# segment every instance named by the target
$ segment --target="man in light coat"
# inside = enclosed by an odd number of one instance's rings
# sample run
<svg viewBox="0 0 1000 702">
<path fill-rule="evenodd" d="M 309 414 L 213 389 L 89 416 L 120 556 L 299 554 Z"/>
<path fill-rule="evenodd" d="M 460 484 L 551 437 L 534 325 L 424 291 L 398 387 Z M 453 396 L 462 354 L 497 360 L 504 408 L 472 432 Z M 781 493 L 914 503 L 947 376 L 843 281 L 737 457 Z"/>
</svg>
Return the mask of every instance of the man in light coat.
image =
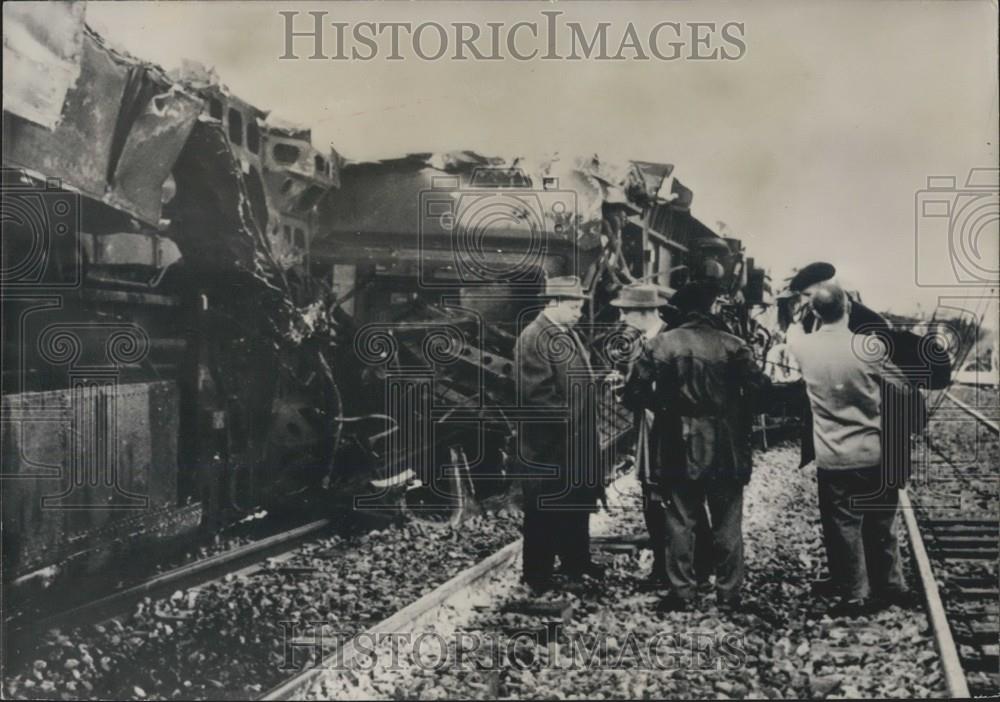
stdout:
<svg viewBox="0 0 1000 702">
<path fill-rule="evenodd" d="M 814 285 L 809 301 L 820 327 L 811 334 L 796 337 L 789 348 L 801 369 L 810 401 L 821 520 L 831 579 L 828 593 L 839 598 L 829 610 L 832 616 L 859 616 L 889 604 L 913 604 L 901 572 L 896 526 L 899 481 L 888 479 L 897 467 L 885 449 L 882 418 L 884 398 L 892 394 L 886 390 L 890 385 L 905 394 L 908 382 L 889 359 L 888 350 L 879 338 L 853 333 L 849 325 L 851 303 L 840 285 L 828 280 Z"/>
</svg>

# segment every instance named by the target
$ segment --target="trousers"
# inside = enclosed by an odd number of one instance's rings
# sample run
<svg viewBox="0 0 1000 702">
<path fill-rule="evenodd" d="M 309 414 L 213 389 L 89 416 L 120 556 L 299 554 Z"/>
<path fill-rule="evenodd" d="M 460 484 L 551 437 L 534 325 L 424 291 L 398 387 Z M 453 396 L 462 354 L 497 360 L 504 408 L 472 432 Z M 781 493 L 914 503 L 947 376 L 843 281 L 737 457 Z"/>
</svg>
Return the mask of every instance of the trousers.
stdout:
<svg viewBox="0 0 1000 702">
<path fill-rule="evenodd" d="M 898 489 L 884 484 L 880 467 L 851 470 L 817 469 L 819 509 L 831 580 L 841 595 L 851 600 L 901 592 L 907 589 L 901 572 L 899 547 L 896 529 L 899 495 Z"/>
<path fill-rule="evenodd" d="M 527 478 L 521 481 L 524 500 L 523 544 L 522 553 L 523 579 L 529 583 L 543 583 L 552 577 L 557 556 L 562 570 L 569 574 L 580 574 L 591 564 L 589 526 L 590 508 L 545 504 L 542 498 L 560 493 L 560 480 L 547 478 Z"/>
<path fill-rule="evenodd" d="M 716 593 L 719 601 L 731 601 L 739 596 L 744 576 L 742 528 L 743 482 L 728 480 L 675 480 L 667 484 L 664 507 L 668 546 L 666 560 L 668 580 L 675 595 L 686 600 L 694 596 L 698 575 L 696 571 L 696 533 L 699 520 L 704 518 L 706 502 L 711 519 L 711 565 L 716 575 Z"/>
<path fill-rule="evenodd" d="M 662 496 L 647 483 L 642 483 L 643 499 L 643 512 L 645 524 L 650 538 L 650 546 L 653 556 L 652 578 L 666 577 L 666 565 L 668 545 L 667 540 L 666 514 Z M 707 581 L 713 571 L 712 532 L 707 509 L 703 506 L 696 516 L 695 535 L 694 570 L 697 581 L 702 582 Z"/>
</svg>

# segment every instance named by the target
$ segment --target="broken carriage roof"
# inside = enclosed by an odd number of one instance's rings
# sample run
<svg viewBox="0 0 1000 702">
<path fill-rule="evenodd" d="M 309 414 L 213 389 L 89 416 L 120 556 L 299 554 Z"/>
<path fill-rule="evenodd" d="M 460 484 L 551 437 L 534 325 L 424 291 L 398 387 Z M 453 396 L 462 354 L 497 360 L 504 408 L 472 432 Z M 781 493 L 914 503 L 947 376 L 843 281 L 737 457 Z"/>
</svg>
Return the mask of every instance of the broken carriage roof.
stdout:
<svg viewBox="0 0 1000 702">
<path fill-rule="evenodd" d="M 673 165 L 638 161 L 610 162 L 600 160 L 596 155 L 585 157 L 563 157 L 558 155 L 535 161 L 523 157 L 509 158 L 483 155 L 471 149 L 441 153 L 429 152 L 410 153 L 400 157 L 346 163 L 343 170 L 341 190 L 327 197 L 320 206 L 320 233 L 329 235 L 371 233 L 416 234 L 421 228 L 421 199 L 437 190 L 459 192 L 484 188 L 514 188 L 550 191 L 569 191 L 575 199 L 579 226 L 601 221 L 601 205 L 627 203 L 635 212 L 656 201 L 684 211 L 690 206 L 691 191 L 672 178 Z M 665 182 L 676 194 L 668 201 L 661 197 Z"/>
<path fill-rule="evenodd" d="M 82 4 L 42 5 L 25 3 L 5 11 L 5 59 L 16 64 L 4 86 L 4 112 L 12 116 L 5 126 L 4 165 L 18 168 L 42 182 L 56 178 L 62 187 L 78 192 L 155 227 L 160 223 L 163 186 L 198 122 L 218 121 L 204 113 L 204 98 L 217 94 L 234 104 L 267 132 L 311 143 L 311 129 L 281 119 L 231 93 L 213 69 L 184 58 L 180 67 L 169 72 L 156 64 L 136 57 L 102 36 L 86 23 Z M 53 90 L 38 92 L 37 86 L 47 81 L 55 84 Z M 330 158 L 339 166 L 342 159 L 331 146 Z M 36 55 L 39 44 L 48 51 L 40 62 Z"/>
<path fill-rule="evenodd" d="M 4 165 L 21 169 L 32 175 L 49 181 L 57 179 L 61 187 L 81 193 L 156 227 L 159 222 L 162 186 L 201 109 L 201 99 L 173 82 L 160 67 L 132 56 L 112 46 L 83 22 L 83 14 L 71 5 L 40 6 L 25 3 L 10 13 L 5 5 L 4 52 L 11 80 L 5 82 Z M 70 39 L 79 49 L 68 53 L 56 50 Z M 38 91 L 39 84 L 53 86 L 50 91 Z"/>
<path fill-rule="evenodd" d="M 310 127 L 288 120 L 273 114 L 271 110 L 264 109 L 239 97 L 223 82 L 213 67 L 207 66 L 197 61 L 184 58 L 179 67 L 170 72 L 170 77 L 199 93 L 215 93 L 236 104 L 245 111 L 252 113 L 263 130 L 286 137 L 311 142 L 312 131 Z"/>
</svg>

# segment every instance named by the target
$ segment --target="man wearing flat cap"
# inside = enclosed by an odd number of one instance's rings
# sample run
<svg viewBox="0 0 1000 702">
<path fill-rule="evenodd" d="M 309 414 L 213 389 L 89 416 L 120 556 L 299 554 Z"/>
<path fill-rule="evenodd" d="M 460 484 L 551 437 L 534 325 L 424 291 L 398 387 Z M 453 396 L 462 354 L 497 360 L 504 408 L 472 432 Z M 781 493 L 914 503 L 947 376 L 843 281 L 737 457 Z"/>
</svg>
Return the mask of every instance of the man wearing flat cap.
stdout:
<svg viewBox="0 0 1000 702">
<path fill-rule="evenodd" d="M 599 442 L 597 433 L 595 380 L 587 348 L 573 328 L 580 318 L 585 294 L 577 276 L 549 278 L 541 296 L 546 306 L 522 331 L 515 346 L 519 409 L 539 411 L 537 419 L 520 422 L 517 460 L 523 479 L 522 486 L 524 495 L 523 580 L 537 592 L 551 588 L 555 561 L 558 555 L 562 572 L 572 579 L 601 575 L 600 569 L 590 561 L 589 517 L 603 488 L 603 476 L 599 470 Z"/>
<path fill-rule="evenodd" d="M 647 392 L 644 404 L 653 408 L 655 417 L 652 433 L 659 437 L 651 465 L 658 471 L 654 479 L 662 488 L 667 539 L 666 571 L 672 593 L 659 604 L 662 611 L 692 609 L 697 589 L 695 535 L 699 517 L 707 506 L 711 516 L 712 552 L 717 600 L 720 609 L 738 609 L 743 576 L 742 509 L 743 489 L 751 477 L 751 430 L 755 402 L 769 381 L 757 367 L 750 348 L 743 340 L 722 330 L 712 314 L 719 288 L 713 282 L 690 282 L 670 300 L 684 314 L 684 321 L 678 327 L 655 336 L 639 364 L 645 377 L 652 380 L 636 392 Z"/>
</svg>

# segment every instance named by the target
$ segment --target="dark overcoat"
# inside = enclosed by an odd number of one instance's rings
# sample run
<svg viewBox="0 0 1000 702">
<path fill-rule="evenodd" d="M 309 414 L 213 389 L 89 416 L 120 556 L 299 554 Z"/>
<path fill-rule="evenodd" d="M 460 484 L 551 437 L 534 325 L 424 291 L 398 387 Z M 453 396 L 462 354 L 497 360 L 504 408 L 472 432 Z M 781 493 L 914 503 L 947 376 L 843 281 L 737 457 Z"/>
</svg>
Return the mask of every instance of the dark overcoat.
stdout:
<svg viewBox="0 0 1000 702">
<path fill-rule="evenodd" d="M 752 469 L 751 448 L 752 417 L 769 383 L 767 377 L 758 369 L 749 346 L 740 338 L 719 329 L 717 323 L 707 316 L 695 314 L 679 327 L 659 334 L 650 344 L 626 388 L 626 403 L 630 406 L 651 408 L 655 414 L 651 451 L 656 475 L 650 475 L 652 482 L 668 482 L 675 479 L 749 481 Z"/>
<path fill-rule="evenodd" d="M 574 503 L 595 500 L 604 481 L 600 469 L 597 412 L 598 388 L 587 350 L 577 333 L 570 328 L 553 323 L 543 312 L 521 332 L 515 347 L 518 405 L 524 416 L 532 417 L 519 421 L 518 464 L 526 475 L 557 477 L 565 498 Z"/>
</svg>

